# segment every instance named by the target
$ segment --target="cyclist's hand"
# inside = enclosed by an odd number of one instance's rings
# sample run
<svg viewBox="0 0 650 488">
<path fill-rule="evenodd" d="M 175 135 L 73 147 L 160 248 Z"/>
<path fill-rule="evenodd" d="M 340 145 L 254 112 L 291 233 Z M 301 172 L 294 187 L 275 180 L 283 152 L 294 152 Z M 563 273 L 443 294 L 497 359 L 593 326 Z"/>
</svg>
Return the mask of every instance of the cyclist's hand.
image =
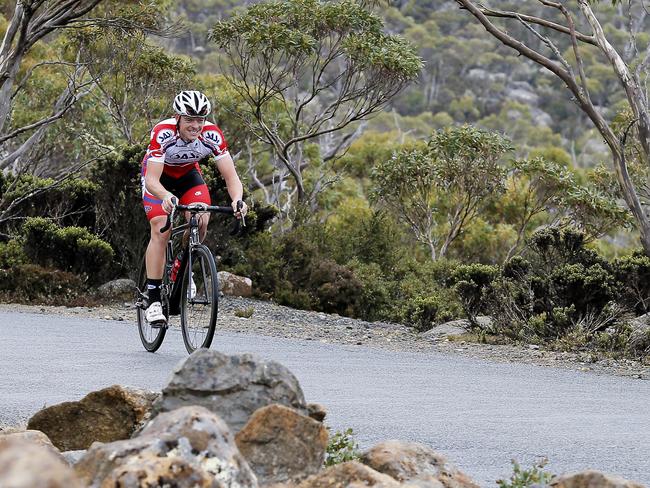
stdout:
<svg viewBox="0 0 650 488">
<path fill-rule="evenodd" d="M 232 206 L 235 213 L 235 216 L 239 219 L 246 216 L 248 209 L 248 208 L 245 202 L 241 200 L 236 201 L 232 202 Z"/>
<path fill-rule="evenodd" d="M 173 194 L 169 193 L 163 200 L 162 205 L 163 210 L 168 214 L 172 211 L 174 207 L 178 204 L 178 200 Z"/>
</svg>

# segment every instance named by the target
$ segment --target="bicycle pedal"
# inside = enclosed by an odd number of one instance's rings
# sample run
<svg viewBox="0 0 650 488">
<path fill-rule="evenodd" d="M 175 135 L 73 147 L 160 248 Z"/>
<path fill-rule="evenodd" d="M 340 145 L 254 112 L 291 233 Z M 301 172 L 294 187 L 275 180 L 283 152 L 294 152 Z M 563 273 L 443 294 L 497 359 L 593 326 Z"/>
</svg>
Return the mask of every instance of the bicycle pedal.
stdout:
<svg viewBox="0 0 650 488">
<path fill-rule="evenodd" d="M 165 321 L 155 321 L 157 322 L 152 322 L 148 324 L 154 329 L 165 328 L 167 327 L 167 322 Z"/>
</svg>

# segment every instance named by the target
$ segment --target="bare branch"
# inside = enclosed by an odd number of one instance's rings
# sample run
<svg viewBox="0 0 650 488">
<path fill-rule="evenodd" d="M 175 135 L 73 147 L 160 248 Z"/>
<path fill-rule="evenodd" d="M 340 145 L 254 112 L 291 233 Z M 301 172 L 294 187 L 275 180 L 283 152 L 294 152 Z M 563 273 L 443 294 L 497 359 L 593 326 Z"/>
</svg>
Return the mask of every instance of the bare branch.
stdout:
<svg viewBox="0 0 650 488">
<path fill-rule="evenodd" d="M 570 29 L 560 24 L 541 18 L 533 16 L 521 14 L 516 12 L 504 11 L 489 8 L 482 5 L 480 7 L 483 14 L 490 17 L 511 18 L 517 18 L 518 15 L 525 21 L 531 23 L 536 24 L 567 34 L 571 33 Z M 576 34 L 577 39 L 588 44 L 597 45 L 593 36 L 588 36 L 578 32 Z"/>
</svg>

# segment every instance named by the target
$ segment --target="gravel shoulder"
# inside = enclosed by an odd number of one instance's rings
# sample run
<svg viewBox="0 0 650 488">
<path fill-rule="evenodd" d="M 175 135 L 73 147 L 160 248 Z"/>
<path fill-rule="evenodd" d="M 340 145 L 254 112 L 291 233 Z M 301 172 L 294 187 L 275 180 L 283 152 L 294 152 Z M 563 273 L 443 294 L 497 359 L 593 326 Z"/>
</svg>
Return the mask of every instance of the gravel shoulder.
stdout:
<svg viewBox="0 0 650 488">
<path fill-rule="evenodd" d="M 434 338 L 426 337 L 401 324 L 362 321 L 332 314 L 298 310 L 265 301 L 238 297 L 223 296 L 220 301 L 218 324 L 220 330 L 231 332 L 318 341 L 325 343 L 355 345 L 394 351 L 426 353 L 433 352 L 498 362 L 531 364 L 548 367 L 574 370 L 590 374 L 599 374 L 621 376 L 643 380 L 650 380 L 650 365 L 627 359 L 598 359 L 586 352 L 560 352 L 544 350 L 535 346 L 492 345 L 463 341 L 462 337 L 441 335 Z M 136 316 L 132 303 L 117 303 L 95 307 L 71 307 L 11 304 L 0 304 L 1 311 L 37 313 L 52 315 L 84 316 L 109 320 L 136 322 Z M 252 309 L 251 318 L 238 317 L 234 313 Z M 178 326 L 178 316 L 172 322 L 172 326 Z"/>
</svg>

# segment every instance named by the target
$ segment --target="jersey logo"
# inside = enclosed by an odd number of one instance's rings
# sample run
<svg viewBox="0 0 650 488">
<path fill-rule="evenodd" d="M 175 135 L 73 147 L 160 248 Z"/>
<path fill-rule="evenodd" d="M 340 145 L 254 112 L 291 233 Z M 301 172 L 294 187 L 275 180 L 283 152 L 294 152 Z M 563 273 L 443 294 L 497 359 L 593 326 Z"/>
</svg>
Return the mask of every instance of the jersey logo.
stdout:
<svg viewBox="0 0 650 488">
<path fill-rule="evenodd" d="M 145 213 L 149 213 L 152 209 L 152 207 L 148 205 L 147 205 L 145 206 L 144 207 Z"/>
<path fill-rule="evenodd" d="M 195 194 L 195 196 L 199 196 L 203 193 L 200 191 L 196 191 Z"/>
<path fill-rule="evenodd" d="M 195 153 L 189 153 L 177 154 L 173 156 L 175 160 L 176 159 L 184 159 L 182 160 L 195 159 L 199 157 L 200 156 L 193 154 Z"/>
<path fill-rule="evenodd" d="M 166 131 L 163 131 L 158 134 L 157 140 L 160 144 L 167 140 L 173 136 L 173 131 L 169 130 L 164 130 Z"/>
<path fill-rule="evenodd" d="M 222 141 L 221 137 L 217 131 L 208 131 L 203 134 L 204 137 L 209 140 L 213 142 L 217 145 L 221 145 Z"/>
</svg>

